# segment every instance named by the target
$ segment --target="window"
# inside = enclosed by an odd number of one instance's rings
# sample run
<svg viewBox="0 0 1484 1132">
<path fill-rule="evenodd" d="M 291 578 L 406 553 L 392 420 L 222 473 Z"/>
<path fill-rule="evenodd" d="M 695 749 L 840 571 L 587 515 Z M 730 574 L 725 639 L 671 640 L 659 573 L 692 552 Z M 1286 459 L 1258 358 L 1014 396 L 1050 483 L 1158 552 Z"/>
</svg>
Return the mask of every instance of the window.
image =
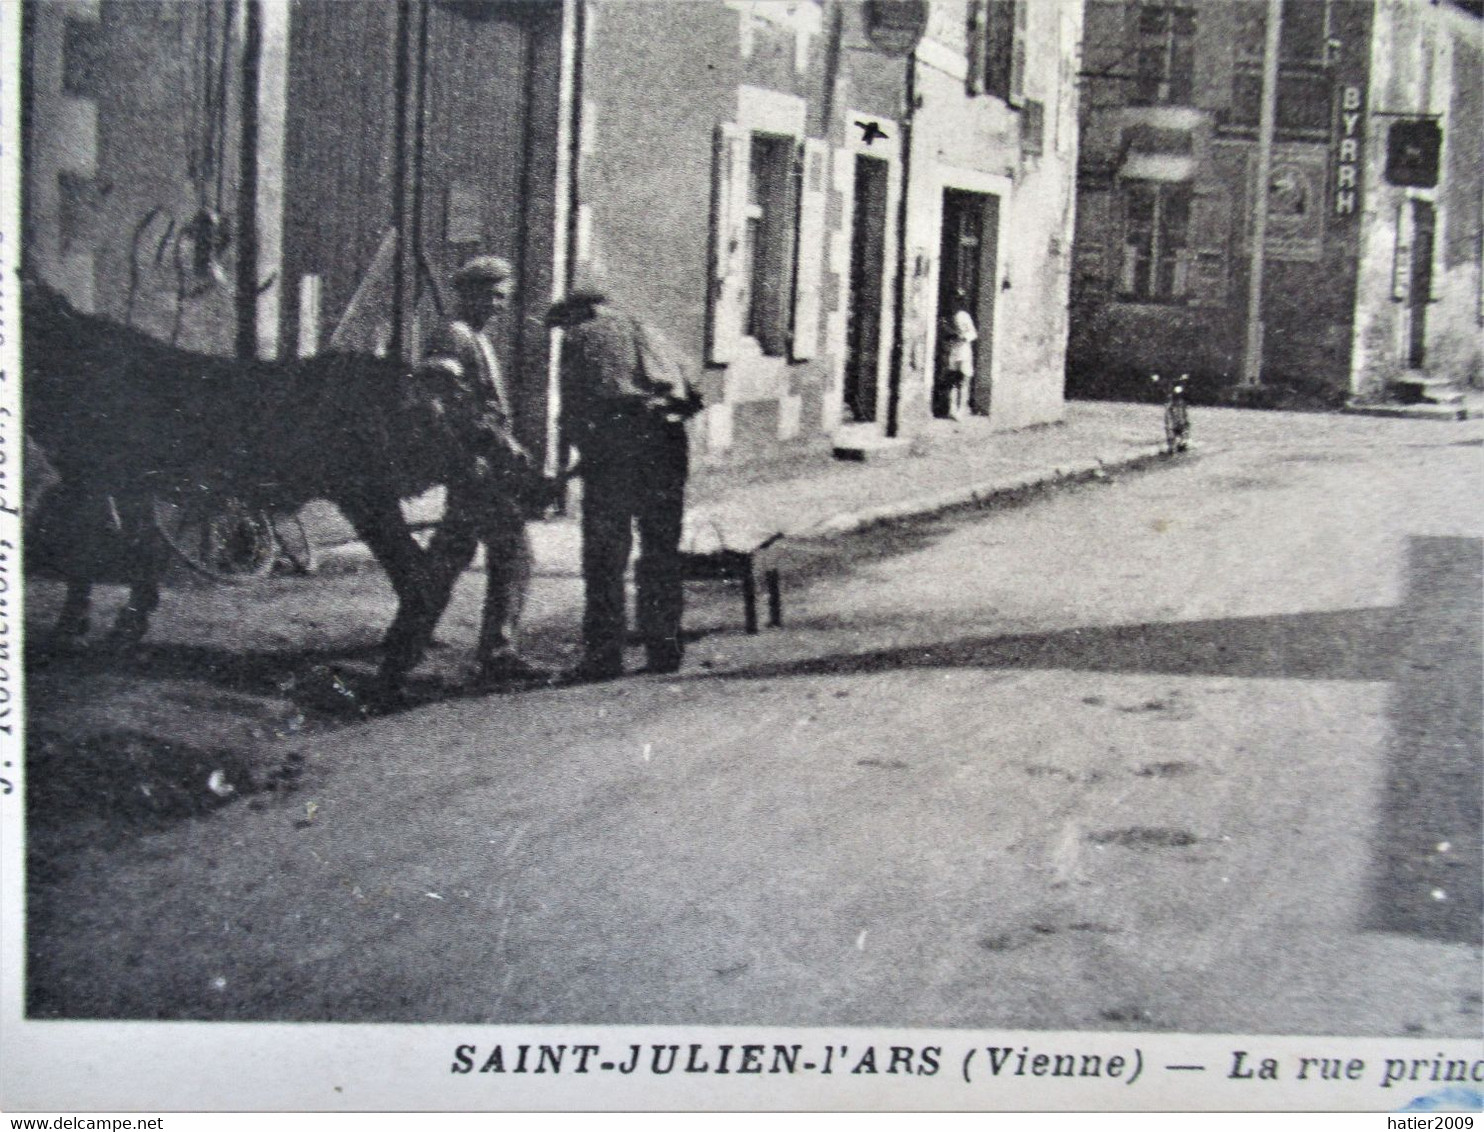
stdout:
<svg viewBox="0 0 1484 1132">
<path fill-rule="evenodd" d="M 742 299 L 745 333 L 755 338 L 766 355 L 780 355 L 786 352 L 793 262 L 794 224 L 796 216 L 795 141 L 787 137 L 754 133 L 751 140 L 748 195 L 743 230 L 742 266 L 744 291 Z"/>
<path fill-rule="evenodd" d="M 1330 79 L 1322 72 L 1295 71 L 1284 68 L 1279 74 L 1276 128 L 1280 135 L 1292 138 L 1310 138 L 1327 136 L 1330 124 Z M 1231 112 L 1226 119 L 1226 125 L 1255 130 L 1260 122 L 1262 76 L 1260 67 L 1256 69 L 1239 69 L 1234 76 Z"/>
<path fill-rule="evenodd" d="M 1189 225 L 1191 192 L 1188 186 L 1135 182 L 1126 187 L 1122 278 L 1120 288 L 1121 297 L 1143 301 L 1173 301 L 1183 297 L 1185 290 L 1184 253 Z"/>
<path fill-rule="evenodd" d="M 1188 105 L 1192 100 L 1194 61 L 1195 14 L 1190 8 L 1147 5 L 1138 10 L 1138 47 L 1134 103 L 1141 105 L 1169 104 Z"/>
<path fill-rule="evenodd" d="M 65 171 L 58 174 L 58 230 L 63 254 L 95 251 L 99 233 L 99 193 L 97 183 L 92 177 Z"/>
<path fill-rule="evenodd" d="M 103 40 L 101 26 L 97 21 L 69 17 L 65 18 L 62 51 L 62 75 L 61 82 L 63 93 L 77 97 L 96 98 L 100 96 L 100 72 L 103 56 Z"/>
<path fill-rule="evenodd" d="M 968 25 L 969 53 L 968 89 L 971 94 L 987 93 L 998 96 L 1014 107 L 1023 101 L 1027 25 L 1029 0 L 970 0 Z"/>
<path fill-rule="evenodd" d="M 1324 65 L 1325 47 L 1329 33 L 1328 0 L 1284 0 L 1281 25 L 1276 129 L 1281 137 L 1298 138 L 1326 136 L 1330 127 L 1331 83 Z M 1266 7 L 1256 3 L 1243 5 L 1237 10 L 1236 53 L 1230 109 L 1223 124 L 1243 130 L 1256 130 L 1260 121 L 1263 57 L 1266 27 Z"/>
<path fill-rule="evenodd" d="M 1128 181 L 1122 186 L 1122 258 L 1105 265 L 1099 230 L 1112 219 L 1116 231 L 1117 197 L 1107 197 L 1111 209 L 1089 209 L 1085 228 L 1079 218 L 1078 240 L 1090 235 L 1093 253 L 1078 266 L 1083 288 L 1097 290 L 1105 270 L 1113 276 L 1106 281 L 1126 301 L 1174 303 L 1220 307 L 1228 301 L 1228 255 L 1232 218 L 1229 198 L 1219 186 L 1198 189 L 1186 184 Z"/>
<path fill-rule="evenodd" d="M 708 306 L 708 362 L 725 365 L 737 359 L 739 346 L 750 339 L 762 354 L 802 361 L 815 356 L 819 331 L 828 180 L 828 145 L 825 141 L 779 133 L 753 132 L 730 123 L 717 127 L 713 192 L 712 270 Z"/>
</svg>

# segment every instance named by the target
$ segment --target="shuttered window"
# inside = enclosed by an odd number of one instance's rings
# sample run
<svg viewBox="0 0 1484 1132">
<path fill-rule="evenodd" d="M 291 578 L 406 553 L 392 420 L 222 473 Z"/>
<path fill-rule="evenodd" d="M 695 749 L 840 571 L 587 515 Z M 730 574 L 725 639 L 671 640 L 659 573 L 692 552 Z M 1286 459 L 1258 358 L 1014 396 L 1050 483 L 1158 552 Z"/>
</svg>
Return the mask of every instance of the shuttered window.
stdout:
<svg viewBox="0 0 1484 1132">
<path fill-rule="evenodd" d="M 1186 253 L 1188 260 L 1183 294 L 1192 305 L 1217 307 L 1226 306 L 1228 299 L 1228 260 L 1227 251 L 1230 234 L 1231 207 L 1229 197 L 1223 192 L 1202 190 L 1195 193 L 1191 199 L 1189 230 Z"/>
<path fill-rule="evenodd" d="M 1091 296 L 1104 294 L 1108 288 L 1108 247 L 1117 240 L 1117 229 L 1113 219 L 1112 203 L 1116 200 L 1112 192 L 1079 188 L 1077 201 L 1073 255 L 1074 285 L 1078 293 Z"/>
<path fill-rule="evenodd" d="M 714 157 L 712 252 L 708 321 L 708 362 L 730 364 L 744 339 L 753 339 L 763 354 L 805 360 L 814 356 L 818 340 L 828 167 L 825 143 L 810 139 L 802 143 L 788 135 L 753 133 L 728 123 L 717 129 Z"/>
<path fill-rule="evenodd" d="M 1185 105 L 1191 102 L 1194 65 L 1195 11 L 1184 7 L 1145 5 L 1138 9 L 1138 49 L 1133 103 L 1146 105 L 1165 104 Z"/>
<path fill-rule="evenodd" d="M 966 41 L 968 45 L 967 55 L 966 87 L 969 95 L 974 96 L 986 93 L 986 75 L 988 0 L 968 0 L 967 11 Z"/>
<path fill-rule="evenodd" d="M 764 354 L 777 356 L 786 353 L 792 310 L 793 267 L 797 227 L 797 184 L 798 166 L 797 143 L 790 137 L 754 133 L 751 139 L 748 190 L 743 229 L 743 270 L 746 288 L 743 300 L 745 332 L 758 341 Z"/>
<path fill-rule="evenodd" d="M 997 96 L 1016 107 L 1023 101 L 1029 0 L 982 0 L 982 5 L 971 5 L 970 32 L 971 65 L 969 79 L 971 93 L 978 93 L 980 86 L 985 93 Z"/>
<path fill-rule="evenodd" d="M 1124 189 L 1124 233 L 1119 291 L 1121 298 L 1140 301 L 1169 302 L 1183 297 L 1186 280 L 1186 248 L 1189 223 L 1191 194 L 1188 186 L 1146 182 L 1129 182 Z"/>
<path fill-rule="evenodd" d="M 1188 185 L 1128 181 L 1121 191 L 1123 220 L 1120 256 L 1116 265 L 1116 292 L 1125 301 L 1172 303 L 1220 307 L 1228 302 L 1228 243 L 1230 231 L 1230 205 L 1226 194 L 1218 190 L 1193 191 Z M 1091 247 L 1086 255 L 1079 251 L 1078 278 L 1082 286 L 1097 287 L 1109 271 Z M 1079 238 L 1101 224 L 1094 208 L 1079 225 Z"/>
<path fill-rule="evenodd" d="M 805 139 L 801 154 L 799 214 L 792 333 L 790 337 L 791 357 L 799 362 L 815 356 L 818 346 L 828 185 L 829 147 L 823 140 Z"/>
<path fill-rule="evenodd" d="M 713 222 L 710 290 L 708 305 L 708 362 L 725 365 L 734 359 L 743 331 L 744 304 L 748 283 L 745 276 L 745 228 L 750 171 L 751 135 L 731 124 L 723 124 L 716 130 L 714 152 L 712 218 Z"/>
<path fill-rule="evenodd" d="M 1012 40 L 1009 84 L 1006 100 L 1011 106 L 1021 106 L 1024 100 L 1024 87 L 1027 53 L 1027 40 L 1029 0 L 1014 0 L 1012 15 Z"/>
</svg>

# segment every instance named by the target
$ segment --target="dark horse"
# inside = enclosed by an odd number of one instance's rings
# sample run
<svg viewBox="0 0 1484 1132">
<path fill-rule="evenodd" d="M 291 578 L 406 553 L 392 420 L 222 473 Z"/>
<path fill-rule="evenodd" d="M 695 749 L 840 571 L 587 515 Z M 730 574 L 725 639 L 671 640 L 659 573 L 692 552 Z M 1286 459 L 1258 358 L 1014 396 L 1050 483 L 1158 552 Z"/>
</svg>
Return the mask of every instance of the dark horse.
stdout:
<svg viewBox="0 0 1484 1132">
<path fill-rule="evenodd" d="M 28 440 L 38 446 L 58 478 L 46 507 L 85 542 L 104 515 L 121 537 L 129 597 L 110 634 L 112 644 L 139 642 L 156 607 L 168 548 L 153 526 L 153 500 L 168 490 L 207 488 L 265 509 L 294 509 L 315 498 L 336 504 L 385 569 L 398 599 L 398 611 L 385 637 L 381 689 L 392 692 L 422 657 L 469 555 L 416 543 L 399 501 L 492 466 L 509 467 L 508 453 L 490 453 L 486 435 L 468 425 L 482 411 L 431 378 L 387 359 L 334 353 L 294 363 L 245 361 L 201 355 L 164 344 L 146 334 L 77 310 L 49 286 L 27 281 L 23 309 L 24 412 Z M 59 639 L 77 639 L 87 632 L 90 590 L 98 569 L 81 554 L 61 555 L 48 565 L 67 582 L 67 595 L 55 629 Z"/>
</svg>

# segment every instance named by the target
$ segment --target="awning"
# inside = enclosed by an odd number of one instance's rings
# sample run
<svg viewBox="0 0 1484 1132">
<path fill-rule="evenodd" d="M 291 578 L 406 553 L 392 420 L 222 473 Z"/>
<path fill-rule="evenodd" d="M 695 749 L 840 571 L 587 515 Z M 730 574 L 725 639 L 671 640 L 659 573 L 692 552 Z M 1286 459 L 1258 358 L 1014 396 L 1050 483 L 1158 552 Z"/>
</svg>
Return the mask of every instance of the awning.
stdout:
<svg viewBox="0 0 1484 1132">
<path fill-rule="evenodd" d="M 1117 174 L 1121 179 L 1173 183 L 1193 182 L 1196 176 L 1197 161 L 1194 155 L 1141 152 L 1128 153 Z"/>
</svg>

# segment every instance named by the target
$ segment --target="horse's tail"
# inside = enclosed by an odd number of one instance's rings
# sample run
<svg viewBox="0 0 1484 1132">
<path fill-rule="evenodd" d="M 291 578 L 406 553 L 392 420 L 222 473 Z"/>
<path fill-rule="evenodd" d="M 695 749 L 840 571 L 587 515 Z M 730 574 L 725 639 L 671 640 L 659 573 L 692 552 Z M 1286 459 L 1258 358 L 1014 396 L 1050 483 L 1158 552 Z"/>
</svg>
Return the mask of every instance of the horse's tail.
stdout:
<svg viewBox="0 0 1484 1132">
<path fill-rule="evenodd" d="M 46 450 L 27 433 L 23 438 L 23 502 L 22 513 L 23 523 L 28 523 L 40 509 L 47 496 L 62 483 L 63 477 L 48 456 Z"/>
</svg>

